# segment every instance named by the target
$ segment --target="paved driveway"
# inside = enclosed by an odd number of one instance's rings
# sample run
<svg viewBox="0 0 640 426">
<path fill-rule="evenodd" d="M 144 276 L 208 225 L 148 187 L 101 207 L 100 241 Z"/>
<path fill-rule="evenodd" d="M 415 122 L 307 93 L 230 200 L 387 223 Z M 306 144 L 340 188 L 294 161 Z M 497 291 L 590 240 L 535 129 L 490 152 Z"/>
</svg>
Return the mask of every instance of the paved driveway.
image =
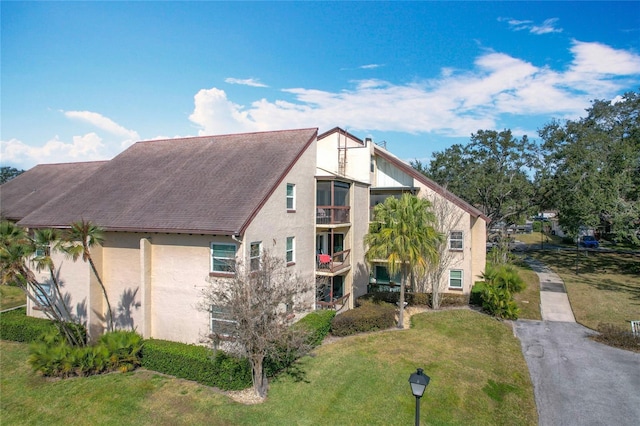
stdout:
<svg viewBox="0 0 640 426">
<path fill-rule="evenodd" d="M 593 331 L 579 324 L 570 322 L 534 321 L 519 320 L 514 323 L 515 331 L 520 341 L 533 383 L 540 425 L 544 426 L 569 425 L 621 425 L 640 426 L 640 354 L 614 348 L 592 341 L 588 337 Z"/>
</svg>

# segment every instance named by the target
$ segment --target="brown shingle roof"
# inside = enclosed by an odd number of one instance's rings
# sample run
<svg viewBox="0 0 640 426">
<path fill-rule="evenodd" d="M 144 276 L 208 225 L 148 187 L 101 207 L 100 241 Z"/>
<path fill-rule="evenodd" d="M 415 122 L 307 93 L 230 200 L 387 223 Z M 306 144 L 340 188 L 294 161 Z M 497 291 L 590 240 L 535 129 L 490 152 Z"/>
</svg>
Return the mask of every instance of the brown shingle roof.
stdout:
<svg viewBox="0 0 640 426">
<path fill-rule="evenodd" d="M 64 227 L 80 219 L 88 220 L 108 230 L 221 234 L 225 235 L 242 233 L 258 209 L 279 184 L 291 166 L 316 137 L 317 129 L 306 129 L 138 142 L 116 157 L 96 173 L 71 191 L 24 218 L 19 225 L 34 227 Z"/>
<path fill-rule="evenodd" d="M 94 162 L 87 162 L 38 165 L 0 186 L 0 215 L 4 218 L 12 220 L 19 220 L 48 202 L 64 193 L 81 182 L 103 165 L 107 163 L 106 161 L 98 161 Z"/>
</svg>

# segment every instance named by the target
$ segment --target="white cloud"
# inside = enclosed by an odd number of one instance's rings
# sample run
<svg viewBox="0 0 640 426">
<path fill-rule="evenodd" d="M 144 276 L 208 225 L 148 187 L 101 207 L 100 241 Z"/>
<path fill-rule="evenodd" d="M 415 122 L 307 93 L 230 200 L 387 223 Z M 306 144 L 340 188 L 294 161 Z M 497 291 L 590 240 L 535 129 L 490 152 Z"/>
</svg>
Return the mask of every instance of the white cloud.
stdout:
<svg viewBox="0 0 640 426">
<path fill-rule="evenodd" d="M 132 130 L 127 129 L 113 121 L 113 120 L 98 113 L 87 111 L 63 111 L 64 115 L 69 118 L 83 121 L 108 132 L 116 136 L 122 137 L 131 140 L 139 140 L 140 138 L 137 132 Z"/>
<path fill-rule="evenodd" d="M 102 140 L 96 133 L 89 133 L 82 136 L 74 136 L 71 142 L 65 142 L 60 140 L 57 136 L 41 146 L 33 146 L 16 139 L 0 142 L 0 150 L 3 164 L 9 164 L 29 168 L 36 164 L 81 161 L 103 160 L 111 157 L 106 151 Z"/>
<path fill-rule="evenodd" d="M 374 69 L 382 67 L 384 65 L 378 64 L 366 64 L 368 65 L 363 65 L 357 68 L 362 69 Z"/>
<path fill-rule="evenodd" d="M 541 24 L 536 24 L 531 20 L 519 20 L 508 18 L 498 18 L 498 21 L 503 22 L 507 22 L 511 30 L 516 31 L 527 31 L 532 34 L 539 35 L 554 33 L 559 33 L 563 31 L 561 28 L 557 28 L 556 25 L 559 19 L 557 18 L 551 18 L 547 19 Z"/>
<path fill-rule="evenodd" d="M 200 127 L 199 134 L 203 135 L 212 134 L 220 134 L 251 130 L 252 128 L 252 123 L 247 117 L 247 112 L 240 111 L 244 108 L 228 100 L 225 91 L 215 88 L 209 89 L 201 89 L 194 97 L 195 107 L 193 113 L 188 117 L 191 121 Z"/>
<path fill-rule="evenodd" d="M 247 107 L 231 102 L 223 90 L 215 88 L 201 90 L 196 94 L 194 110 L 189 119 L 200 128 L 200 134 L 212 134 L 300 127 L 317 127 L 324 129 L 340 126 L 359 131 L 393 131 L 417 134 L 430 132 L 446 136 L 465 137 L 479 129 L 489 129 L 504 126 L 504 114 L 523 117 L 534 116 L 551 116 L 557 118 L 576 118 L 583 114 L 592 99 L 612 97 L 620 90 L 637 83 L 640 75 L 640 56 L 624 50 L 617 50 L 605 45 L 575 41 L 570 50 L 575 57 L 567 70 L 554 70 L 549 67 L 539 67 L 521 59 L 499 52 L 485 52 L 476 59 L 474 69 L 465 71 L 445 68 L 437 79 L 400 84 L 374 79 L 354 81 L 351 88 L 333 92 L 306 88 L 287 88 L 282 91 L 289 95 L 287 100 L 256 100 Z"/>
<path fill-rule="evenodd" d="M 225 82 L 231 84 L 236 84 L 249 86 L 254 87 L 268 87 L 266 84 L 262 83 L 257 79 L 252 79 L 254 78 L 248 79 L 227 78 L 226 77 Z"/>
</svg>

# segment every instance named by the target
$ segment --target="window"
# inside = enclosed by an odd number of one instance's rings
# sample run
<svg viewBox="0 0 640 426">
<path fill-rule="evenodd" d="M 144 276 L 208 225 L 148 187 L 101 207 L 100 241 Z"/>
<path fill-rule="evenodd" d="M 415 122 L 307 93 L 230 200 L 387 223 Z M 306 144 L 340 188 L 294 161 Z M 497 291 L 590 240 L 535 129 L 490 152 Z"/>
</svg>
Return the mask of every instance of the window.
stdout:
<svg viewBox="0 0 640 426">
<path fill-rule="evenodd" d="M 51 284 L 40 284 L 38 288 L 34 286 L 34 295 L 38 306 L 43 307 L 49 306 L 49 302 L 52 296 L 51 288 Z"/>
<path fill-rule="evenodd" d="M 230 274 L 235 273 L 236 261 L 236 252 L 237 248 L 235 244 L 211 243 L 211 272 Z"/>
<path fill-rule="evenodd" d="M 461 289 L 463 288 L 463 271 L 461 270 L 450 270 L 449 273 L 449 286 L 450 288 Z"/>
<path fill-rule="evenodd" d="M 257 271 L 260 269 L 261 255 L 261 242 L 254 242 L 250 244 L 250 271 Z"/>
<path fill-rule="evenodd" d="M 220 336 L 234 336 L 236 332 L 237 323 L 232 316 L 229 308 L 224 306 L 210 305 L 211 329 L 211 333 Z"/>
<path fill-rule="evenodd" d="M 293 184 L 287 184 L 286 189 L 286 206 L 287 210 L 295 210 L 295 185 Z"/>
<path fill-rule="evenodd" d="M 295 262 L 295 237 L 287 237 L 286 242 L 286 259 L 287 263 L 291 263 Z"/>
<path fill-rule="evenodd" d="M 390 276 L 388 270 L 386 266 L 376 265 L 374 268 L 374 276 L 376 283 L 381 284 L 390 284 L 388 283 L 400 284 L 402 279 L 401 272 L 398 271 L 394 276 Z"/>
<path fill-rule="evenodd" d="M 449 249 L 452 250 L 463 250 L 464 245 L 463 244 L 463 232 L 461 231 L 451 231 L 449 237 Z"/>
</svg>

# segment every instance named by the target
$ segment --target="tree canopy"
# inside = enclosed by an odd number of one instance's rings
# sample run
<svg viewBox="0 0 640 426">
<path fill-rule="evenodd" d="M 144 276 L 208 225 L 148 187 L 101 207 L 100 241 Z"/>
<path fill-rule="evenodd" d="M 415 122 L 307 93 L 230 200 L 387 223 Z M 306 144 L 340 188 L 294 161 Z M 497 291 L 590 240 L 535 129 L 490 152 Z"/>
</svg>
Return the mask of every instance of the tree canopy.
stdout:
<svg viewBox="0 0 640 426">
<path fill-rule="evenodd" d="M 556 209 L 559 213 L 560 223 L 570 234 L 576 235 L 582 227 L 595 228 L 604 224 L 605 230 L 618 238 L 640 243 L 640 128 L 639 114 L 640 108 L 640 93 L 631 92 L 614 101 L 596 100 L 587 111 L 587 116 L 578 120 L 569 120 L 565 122 L 554 121 L 544 126 L 539 132 L 541 138 L 544 158 L 543 166 L 539 169 L 537 178 L 540 189 L 538 203 L 543 207 Z"/>
<path fill-rule="evenodd" d="M 470 143 L 466 145 L 455 144 L 441 152 L 435 152 L 433 159 L 427 167 L 418 161 L 412 162 L 413 167 L 471 204 L 482 210 L 493 223 L 515 224 L 524 216 L 531 213 L 531 202 L 534 192 L 534 187 L 531 175 L 537 164 L 537 148 L 535 143 L 529 141 L 526 135 L 519 139 L 515 138 L 510 131 L 479 130 L 476 134 L 472 134 Z"/>
<path fill-rule="evenodd" d="M 0 184 L 3 184 L 23 173 L 25 171 L 13 167 L 7 166 L 2 166 L 0 169 Z"/>
</svg>

